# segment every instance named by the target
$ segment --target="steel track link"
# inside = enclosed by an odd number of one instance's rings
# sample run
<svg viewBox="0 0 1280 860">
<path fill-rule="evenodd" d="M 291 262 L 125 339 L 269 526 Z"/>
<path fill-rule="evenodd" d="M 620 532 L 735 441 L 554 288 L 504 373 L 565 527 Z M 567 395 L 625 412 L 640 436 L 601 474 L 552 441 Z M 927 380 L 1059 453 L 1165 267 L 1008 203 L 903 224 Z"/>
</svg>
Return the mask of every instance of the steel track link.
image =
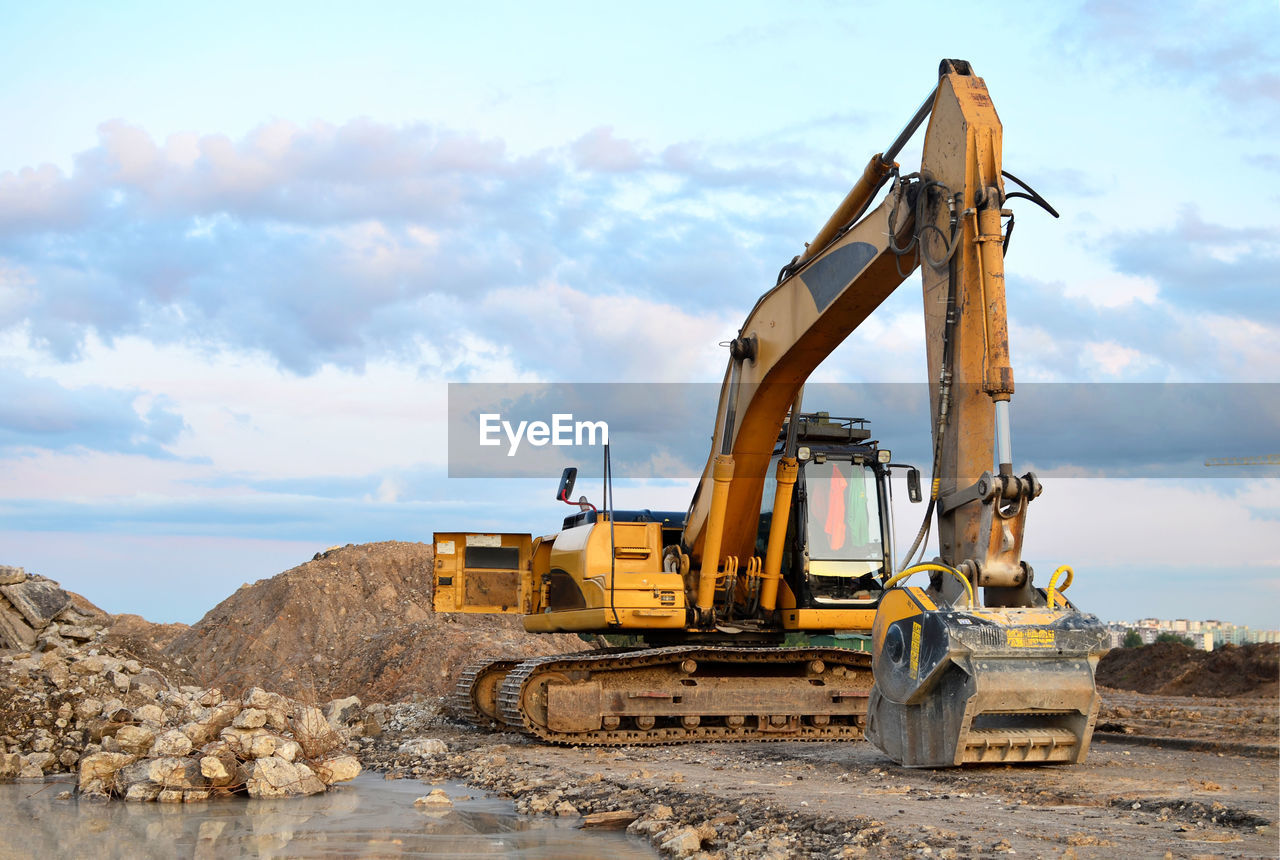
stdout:
<svg viewBox="0 0 1280 860">
<path fill-rule="evenodd" d="M 501 721 L 483 712 L 477 700 L 477 680 L 489 670 L 509 671 L 519 665 L 521 661 L 517 659 L 486 659 L 469 665 L 464 669 L 455 685 L 449 704 L 456 715 L 478 726 L 486 728 L 499 727 Z"/>
<path fill-rule="evenodd" d="M 865 676 L 867 689 L 871 684 L 871 655 L 866 653 L 844 649 L 816 648 L 767 649 L 707 646 L 670 646 L 631 651 L 620 655 L 603 652 L 535 658 L 522 662 L 506 675 L 498 695 L 499 715 L 508 727 L 547 742 L 577 746 L 662 745 L 692 742 L 760 742 L 858 740 L 863 739 L 864 715 L 859 715 L 855 724 L 801 725 L 798 731 L 769 731 L 757 727 L 699 726 L 690 728 L 666 726 L 649 729 L 623 728 L 570 733 L 554 731 L 538 723 L 522 710 L 521 703 L 529 681 L 542 672 L 569 671 L 608 671 L 632 669 L 674 663 L 687 659 L 746 664 L 777 664 L 818 659 L 830 666 L 843 666 Z"/>
</svg>

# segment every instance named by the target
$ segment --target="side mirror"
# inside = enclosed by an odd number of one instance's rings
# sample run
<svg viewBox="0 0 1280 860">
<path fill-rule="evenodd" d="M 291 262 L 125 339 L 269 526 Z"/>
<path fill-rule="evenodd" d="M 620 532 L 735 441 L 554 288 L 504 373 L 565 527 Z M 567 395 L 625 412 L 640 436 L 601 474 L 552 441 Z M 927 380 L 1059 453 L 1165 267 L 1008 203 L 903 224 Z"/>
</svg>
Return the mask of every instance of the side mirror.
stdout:
<svg viewBox="0 0 1280 860">
<path fill-rule="evenodd" d="M 570 503 L 569 495 L 573 490 L 576 479 L 577 471 L 577 467 L 566 467 L 562 474 L 556 496 L 557 500 Z"/>
<path fill-rule="evenodd" d="M 913 467 L 908 470 L 907 477 L 907 484 L 909 500 L 913 503 L 917 503 L 922 501 L 922 496 L 920 482 L 920 471 Z"/>
</svg>

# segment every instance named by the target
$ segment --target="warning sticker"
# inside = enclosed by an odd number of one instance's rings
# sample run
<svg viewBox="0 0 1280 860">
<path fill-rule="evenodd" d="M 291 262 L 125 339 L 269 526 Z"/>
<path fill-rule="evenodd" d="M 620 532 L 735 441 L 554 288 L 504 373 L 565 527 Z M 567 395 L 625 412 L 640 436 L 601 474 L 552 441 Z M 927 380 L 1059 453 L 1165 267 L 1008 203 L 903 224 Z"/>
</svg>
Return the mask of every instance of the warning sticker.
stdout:
<svg viewBox="0 0 1280 860">
<path fill-rule="evenodd" d="M 470 547 L 501 547 L 501 536 L 496 534 L 472 534 L 466 536 L 466 545 Z"/>
<path fill-rule="evenodd" d="M 1007 639 L 1009 646 L 1021 648 L 1053 648 L 1055 644 L 1054 630 L 1039 628 L 1012 628 L 1007 631 Z"/>
<path fill-rule="evenodd" d="M 451 555 L 455 554 L 455 544 L 453 540 L 437 541 L 436 551 L 437 555 Z"/>
<path fill-rule="evenodd" d="M 921 624 L 917 622 L 913 622 L 912 627 L 912 637 L 910 651 L 910 677 L 913 679 L 918 679 L 921 636 Z"/>
</svg>

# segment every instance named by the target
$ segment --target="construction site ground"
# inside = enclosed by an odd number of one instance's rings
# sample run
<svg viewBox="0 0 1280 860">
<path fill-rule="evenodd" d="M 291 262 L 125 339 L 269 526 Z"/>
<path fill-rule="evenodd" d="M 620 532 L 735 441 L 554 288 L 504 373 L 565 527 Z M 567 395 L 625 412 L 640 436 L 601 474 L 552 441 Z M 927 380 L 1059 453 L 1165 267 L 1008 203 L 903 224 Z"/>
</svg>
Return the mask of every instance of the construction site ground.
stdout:
<svg viewBox="0 0 1280 860">
<path fill-rule="evenodd" d="M 1278 817 L 1276 701 L 1270 698 L 1192 699 L 1107 691 L 1099 731 L 1086 764 L 1030 767 L 990 766 L 929 770 L 898 768 L 867 742 L 711 744 L 628 748 L 551 747 L 511 734 L 491 734 L 459 726 L 442 734 L 454 754 L 411 775 L 458 778 L 485 789 L 516 796 L 526 808 L 553 810 L 557 801 L 568 800 L 582 813 L 627 810 L 643 815 L 654 807 L 670 806 L 673 826 L 701 827 L 703 857 L 983 857 L 1006 854 L 1025 857 L 1114 858 L 1118 854 L 1138 858 L 1278 857 L 1276 822 Z"/>
</svg>

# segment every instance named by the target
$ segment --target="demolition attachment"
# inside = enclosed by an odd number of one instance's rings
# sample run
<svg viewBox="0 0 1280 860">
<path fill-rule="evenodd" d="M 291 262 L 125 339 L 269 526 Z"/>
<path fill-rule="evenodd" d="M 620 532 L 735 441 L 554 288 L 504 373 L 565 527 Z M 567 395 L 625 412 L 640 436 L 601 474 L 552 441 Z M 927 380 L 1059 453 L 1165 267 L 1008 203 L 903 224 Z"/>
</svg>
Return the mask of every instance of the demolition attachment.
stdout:
<svg viewBox="0 0 1280 860">
<path fill-rule="evenodd" d="M 894 588 L 884 595 L 873 629 L 873 671 L 875 682 L 869 704 L 867 738 L 894 760 L 908 767 L 942 767 L 973 763 L 1071 763 L 1085 760 L 1100 703 L 1093 677 L 1097 662 L 1109 646 L 1108 635 L 1096 617 L 1068 608 L 958 608 L 937 604 L 922 588 Z"/>
</svg>

